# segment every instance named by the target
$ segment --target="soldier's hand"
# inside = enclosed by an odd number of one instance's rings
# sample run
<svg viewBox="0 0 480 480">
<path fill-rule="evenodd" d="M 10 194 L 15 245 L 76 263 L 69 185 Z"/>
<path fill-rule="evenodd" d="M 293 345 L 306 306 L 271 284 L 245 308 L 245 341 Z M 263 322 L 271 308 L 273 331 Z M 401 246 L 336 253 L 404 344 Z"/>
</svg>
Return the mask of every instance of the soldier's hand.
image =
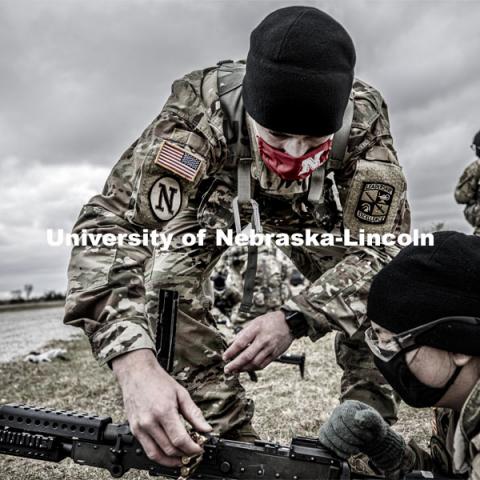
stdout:
<svg viewBox="0 0 480 480">
<path fill-rule="evenodd" d="M 188 421 L 197 432 L 211 432 L 211 427 L 204 418 L 200 409 L 196 406 L 186 389 L 179 384 L 158 364 L 152 350 L 143 349 L 127 353 L 114 359 L 112 363 L 112 367 L 121 387 L 126 412 L 133 435 L 138 439 L 149 458 L 166 466 L 176 466 L 181 464 L 181 457 L 195 455 L 202 452 L 202 448 L 192 440 L 185 427 L 181 417 Z"/>
<path fill-rule="evenodd" d="M 398 433 L 394 432 L 388 424 L 375 409 L 359 401 L 347 400 L 335 408 L 330 417 L 320 430 L 319 439 L 322 444 L 341 458 L 346 459 L 361 452 L 368 455 L 374 464 L 383 471 L 393 471 L 401 464 L 406 448 L 404 440 Z"/>
<path fill-rule="evenodd" d="M 284 313 L 280 311 L 268 313 L 260 316 L 249 322 L 247 326 L 238 333 L 229 347 L 225 352 L 223 356 L 224 361 L 229 362 L 225 367 L 225 373 L 234 373 L 242 371 L 250 371 L 262 369 L 287 350 L 294 339 L 286 322 Z"/>
</svg>

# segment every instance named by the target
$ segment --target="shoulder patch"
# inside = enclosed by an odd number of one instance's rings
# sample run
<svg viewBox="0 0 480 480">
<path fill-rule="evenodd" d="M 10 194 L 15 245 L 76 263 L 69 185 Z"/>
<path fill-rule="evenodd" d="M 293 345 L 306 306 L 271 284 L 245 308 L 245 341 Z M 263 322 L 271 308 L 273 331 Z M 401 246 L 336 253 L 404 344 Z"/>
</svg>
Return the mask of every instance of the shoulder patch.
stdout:
<svg viewBox="0 0 480 480">
<path fill-rule="evenodd" d="M 177 215 L 182 205 L 182 190 L 179 181 L 173 177 L 165 176 L 158 179 L 153 185 L 150 191 L 150 207 L 156 218 L 162 221 L 168 221 Z"/>
<path fill-rule="evenodd" d="M 382 234 L 393 232 L 396 216 L 402 200 L 405 196 L 406 184 L 401 168 L 393 163 L 359 160 L 349 190 L 344 209 L 344 226 L 349 229 L 353 234 L 357 234 L 361 229 L 367 233 L 378 233 Z"/>
<path fill-rule="evenodd" d="M 156 158 L 155 163 L 189 181 L 194 181 L 201 169 L 204 162 L 204 159 L 194 154 L 177 144 L 164 140 L 161 144 Z"/>
<path fill-rule="evenodd" d="M 368 224 L 379 225 L 383 225 L 386 221 L 395 191 L 395 187 L 386 183 L 370 182 L 363 182 L 361 193 L 355 211 L 355 217 L 360 221 Z"/>
</svg>

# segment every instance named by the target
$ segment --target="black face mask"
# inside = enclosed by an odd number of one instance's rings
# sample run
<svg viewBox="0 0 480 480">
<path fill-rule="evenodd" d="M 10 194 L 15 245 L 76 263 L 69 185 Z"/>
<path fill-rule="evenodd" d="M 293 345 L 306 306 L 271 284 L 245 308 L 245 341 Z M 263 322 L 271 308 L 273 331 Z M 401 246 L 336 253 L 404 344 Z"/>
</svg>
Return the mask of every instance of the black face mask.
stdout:
<svg viewBox="0 0 480 480">
<path fill-rule="evenodd" d="M 374 357 L 374 362 L 376 366 L 388 382 L 399 395 L 405 403 L 413 407 L 422 408 L 434 406 L 444 395 L 454 382 L 461 371 L 462 367 L 457 367 L 453 374 L 444 387 L 439 388 L 427 386 L 418 380 L 410 370 L 406 361 L 405 355 L 408 350 L 398 354 L 388 362 L 383 361 L 377 357 Z M 415 346 L 411 350 L 419 347 Z"/>
</svg>

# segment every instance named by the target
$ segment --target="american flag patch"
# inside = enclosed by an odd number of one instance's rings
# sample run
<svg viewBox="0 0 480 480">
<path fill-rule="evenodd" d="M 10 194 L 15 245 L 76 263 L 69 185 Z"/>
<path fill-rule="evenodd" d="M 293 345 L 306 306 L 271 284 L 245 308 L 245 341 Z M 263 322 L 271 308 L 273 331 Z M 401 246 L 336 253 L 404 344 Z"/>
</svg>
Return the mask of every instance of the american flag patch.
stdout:
<svg viewBox="0 0 480 480">
<path fill-rule="evenodd" d="M 194 155 L 182 148 L 176 145 L 166 141 L 164 141 L 161 146 L 156 158 L 155 163 L 188 180 L 193 181 L 197 175 L 203 162 L 203 159 Z"/>
</svg>

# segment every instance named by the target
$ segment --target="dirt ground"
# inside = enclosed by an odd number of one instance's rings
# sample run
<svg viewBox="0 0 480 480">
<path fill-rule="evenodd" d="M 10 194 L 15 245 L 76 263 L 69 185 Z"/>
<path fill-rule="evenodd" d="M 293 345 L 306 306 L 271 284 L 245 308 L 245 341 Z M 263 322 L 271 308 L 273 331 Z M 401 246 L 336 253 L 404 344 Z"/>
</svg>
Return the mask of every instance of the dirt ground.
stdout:
<svg viewBox="0 0 480 480">
<path fill-rule="evenodd" d="M 333 351 L 333 336 L 328 336 L 314 344 L 308 340 L 297 341 L 291 349 L 292 353 L 306 352 L 307 358 L 306 378 L 302 381 L 296 367 L 288 365 L 273 364 L 259 374 L 259 383 L 253 383 L 243 374 L 245 385 L 250 396 L 256 400 L 255 426 L 262 437 L 287 444 L 293 435 L 315 436 L 320 426 L 337 403 L 340 374 L 340 370 L 335 363 Z M 35 365 L 19 362 L 0 364 L 0 403 L 19 402 L 57 408 L 67 408 L 112 416 L 115 422 L 123 421 L 121 394 L 109 369 L 98 367 L 92 357 L 86 339 L 65 342 L 54 342 L 53 347 L 61 346 L 68 350 L 69 361 L 55 361 L 47 364 Z M 69 459 L 60 464 L 51 464 L 0 455 L 0 480 L 101 480 L 111 478 L 107 472 L 87 467 L 79 467 Z M 402 406 L 396 429 L 408 438 L 413 437 L 423 445 L 427 443 L 431 414 L 429 410 L 415 410 Z M 122 477 L 128 480 L 152 478 L 145 473 L 132 471 Z"/>
</svg>

